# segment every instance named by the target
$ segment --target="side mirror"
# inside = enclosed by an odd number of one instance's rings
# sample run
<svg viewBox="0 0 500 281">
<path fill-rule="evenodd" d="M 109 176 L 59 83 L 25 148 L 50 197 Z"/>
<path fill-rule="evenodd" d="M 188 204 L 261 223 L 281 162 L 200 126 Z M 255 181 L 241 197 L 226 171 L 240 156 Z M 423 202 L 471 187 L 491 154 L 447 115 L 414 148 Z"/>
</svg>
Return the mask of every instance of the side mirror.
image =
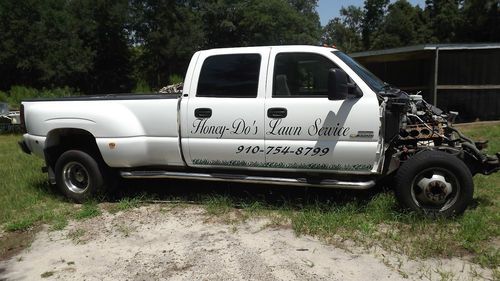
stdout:
<svg viewBox="0 0 500 281">
<path fill-rule="evenodd" d="M 328 100 L 341 100 L 345 99 L 349 97 L 358 98 L 363 95 L 362 91 L 357 86 L 354 82 L 349 82 L 349 78 L 345 71 L 339 68 L 333 68 L 329 70 L 328 81 Z"/>
</svg>

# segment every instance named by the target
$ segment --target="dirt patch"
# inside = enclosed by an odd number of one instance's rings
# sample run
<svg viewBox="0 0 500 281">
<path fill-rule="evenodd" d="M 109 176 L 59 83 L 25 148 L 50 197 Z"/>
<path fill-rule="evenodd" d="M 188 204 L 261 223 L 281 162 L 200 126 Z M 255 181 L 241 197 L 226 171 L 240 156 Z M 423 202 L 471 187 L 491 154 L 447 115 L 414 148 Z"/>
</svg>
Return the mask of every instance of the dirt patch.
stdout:
<svg viewBox="0 0 500 281">
<path fill-rule="evenodd" d="M 272 221 L 267 218 L 251 218 L 244 221 L 233 221 L 229 224 L 210 219 L 204 209 L 194 206 L 165 209 L 157 204 L 114 214 L 107 213 L 89 220 L 72 222 L 65 230 L 51 232 L 46 229 L 38 233 L 30 248 L 0 264 L 6 270 L 0 273 L 0 279 L 13 280 L 118 280 L 404 280 L 470 280 L 476 278 L 491 278 L 492 272 L 460 259 L 443 260 L 439 259 L 416 261 L 377 249 L 366 251 L 352 246 L 346 251 L 308 236 L 297 237 L 289 227 L 273 227 Z"/>
<path fill-rule="evenodd" d="M 40 228 L 36 227 L 28 230 L 23 231 L 5 232 L 0 232 L 0 261 L 4 261 L 16 255 L 29 246 L 32 242 L 36 234 Z"/>
</svg>

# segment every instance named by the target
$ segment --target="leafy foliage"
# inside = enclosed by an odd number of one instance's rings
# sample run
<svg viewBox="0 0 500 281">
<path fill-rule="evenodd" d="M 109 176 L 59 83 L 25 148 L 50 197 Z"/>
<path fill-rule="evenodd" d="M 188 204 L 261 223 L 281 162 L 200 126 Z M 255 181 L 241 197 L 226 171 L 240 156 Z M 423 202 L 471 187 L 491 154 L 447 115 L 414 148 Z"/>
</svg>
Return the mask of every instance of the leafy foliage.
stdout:
<svg viewBox="0 0 500 281">
<path fill-rule="evenodd" d="M 0 71 L 0 88 L 4 90 L 13 85 L 27 85 L 35 87 L 46 86 L 60 86 L 65 85 L 79 75 L 88 71 L 91 67 L 92 51 L 84 46 L 84 42 L 79 38 L 72 28 L 74 22 L 72 17 L 67 12 L 67 1 L 59 0 L 38 1 L 34 0 L 22 1 L 6 0 L 0 2 L 0 60 L 1 64 Z"/>
<path fill-rule="evenodd" d="M 105 94 L 121 92 L 129 92 L 133 87 L 131 56 L 131 52 L 129 46 L 129 32 L 127 28 L 129 24 L 129 4 L 127 0 L 76 0 L 74 1 L 69 1 L 67 13 L 71 16 L 74 22 L 74 31 L 83 43 L 84 48 L 91 50 L 91 66 L 88 70 L 73 81 L 74 84 L 69 85 L 80 89 L 86 93 L 95 94 Z"/>
<path fill-rule="evenodd" d="M 165 1 L 143 0 L 133 0 L 131 3 L 131 26 L 135 52 L 138 70 L 138 78 L 142 79 L 148 82 L 152 87 L 157 89 L 167 84 L 169 76 L 174 73 L 184 73 L 191 55 L 197 50 L 201 48 L 202 38 L 201 23 L 198 16 L 194 11 L 194 7 L 187 1 Z"/>
<path fill-rule="evenodd" d="M 432 40 L 426 25 L 423 11 L 418 7 L 414 7 L 406 1 L 398 1 L 393 4 L 389 5 L 387 15 L 377 31 L 373 35 L 371 49 L 380 49 L 398 46 L 405 46 L 430 42 Z"/>
<path fill-rule="evenodd" d="M 389 0 L 365 0 L 364 4 L 364 8 L 365 14 L 364 13 L 363 26 L 362 33 L 364 46 L 366 49 L 370 48 L 372 36 L 377 30 L 383 21 L 384 19 L 384 15 L 386 7 L 389 3 Z"/>
<path fill-rule="evenodd" d="M 343 50 L 350 52 L 407 46 L 416 44 L 433 43 L 486 42 L 500 42 L 500 2 L 493 0 L 426 0 L 425 7 L 413 6 L 406 0 L 398 0 L 391 3 L 387 0 L 365 0 L 363 9 L 356 7 L 341 8 L 340 16 L 331 20 L 328 25 L 324 27 L 322 39 L 324 43 L 337 45 Z"/>
<path fill-rule="evenodd" d="M 47 89 L 38 90 L 34 88 L 21 86 L 12 86 L 9 91 L 5 92 L 0 92 L 0 102 L 8 102 L 11 109 L 19 109 L 22 100 L 32 99 L 37 98 L 58 98 L 71 96 L 80 95 L 80 93 L 68 87 L 58 88 L 60 87 L 49 90 Z"/>
<path fill-rule="evenodd" d="M 363 7 L 348 6 L 341 9 L 339 17 L 332 19 L 322 30 L 316 9 L 319 0 L 255 0 L 251 1 L 221 0 L 194 1 L 190 0 L 163 1 L 149 0 L 70 0 L 23 1 L 5 0 L 0 3 L 0 91 L 6 92 L 14 86 L 19 85 L 35 89 L 48 89 L 68 87 L 79 90 L 85 94 L 103 94 L 120 92 L 157 90 L 169 83 L 170 77 L 181 76 L 185 73 L 191 55 L 198 50 L 217 47 L 298 44 L 333 44 L 348 52 L 395 47 L 424 43 L 473 42 L 492 42 L 500 40 L 500 2 L 496 0 L 427 0 L 424 7 L 413 6 L 405 0 L 365 0 Z M 1 100 L 7 99 L 3 93 Z"/>
<path fill-rule="evenodd" d="M 322 39 L 323 43 L 330 45 L 334 45 L 341 50 L 348 52 L 354 52 L 363 50 L 363 44 L 361 35 L 362 31 L 363 20 L 364 14 L 361 8 L 353 6 L 349 6 L 346 8 L 342 7 L 340 11 L 341 18 L 335 18 L 329 21 L 329 23 L 324 27 Z"/>
</svg>

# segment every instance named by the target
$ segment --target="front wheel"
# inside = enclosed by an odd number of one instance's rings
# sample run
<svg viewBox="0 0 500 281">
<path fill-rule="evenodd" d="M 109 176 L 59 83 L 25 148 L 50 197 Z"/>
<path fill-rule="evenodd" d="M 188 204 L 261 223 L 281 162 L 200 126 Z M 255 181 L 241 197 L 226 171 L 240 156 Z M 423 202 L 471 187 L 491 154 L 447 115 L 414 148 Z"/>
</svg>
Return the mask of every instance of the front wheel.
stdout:
<svg viewBox="0 0 500 281">
<path fill-rule="evenodd" d="M 418 153 L 403 164 L 398 171 L 395 178 L 395 195 L 401 206 L 405 208 L 423 213 L 430 216 L 437 216 L 448 217 L 463 213 L 472 199 L 473 195 L 473 182 L 471 172 L 464 163 L 456 157 L 447 153 L 439 151 L 425 151 Z"/>
<path fill-rule="evenodd" d="M 76 202 L 81 203 L 97 195 L 100 191 L 104 190 L 104 183 L 103 174 L 99 168 L 99 166 L 95 159 L 85 152 L 77 150 L 69 150 L 62 154 L 57 161 L 55 167 L 56 183 L 59 189 L 68 197 Z"/>
</svg>

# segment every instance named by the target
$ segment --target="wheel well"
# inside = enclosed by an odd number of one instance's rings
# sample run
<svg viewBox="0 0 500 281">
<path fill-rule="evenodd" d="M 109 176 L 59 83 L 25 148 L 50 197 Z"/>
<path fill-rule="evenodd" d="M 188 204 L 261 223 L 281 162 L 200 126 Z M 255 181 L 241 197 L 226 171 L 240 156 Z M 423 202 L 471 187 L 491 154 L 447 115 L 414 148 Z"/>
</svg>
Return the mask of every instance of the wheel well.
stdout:
<svg viewBox="0 0 500 281">
<path fill-rule="evenodd" d="M 72 149 L 84 151 L 93 157 L 98 161 L 102 163 L 102 157 L 97 145 L 95 138 L 90 132 L 79 129 L 58 129 L 52 131 L 48 134 L 44 151 L 46 163 L 48 168 L 53 170 L 58 159 L 64 152 Z"/>
<path fill-rule="evenodd" d="M 419 149 L 414 150 L 410 153 L 406 154 L 407 159 L 404 161 L 399 158 L 403 155 L 401 151 L 398 152 L 394 150 L 386 150 L 386 157 L 383 170 L 383 175 L 389 175 L 397 171 L 405 162 L 419 153 L 426 151 L 439 151 L 447 153 L 457 158 L 463 162 L 468 168 L 472 175 L 474 175 L 481 172 L 481 163 L 479 159 L 467 150 L 445 146 L 440 146 L 431 148 L 427 147 Z"/>
</svg>

